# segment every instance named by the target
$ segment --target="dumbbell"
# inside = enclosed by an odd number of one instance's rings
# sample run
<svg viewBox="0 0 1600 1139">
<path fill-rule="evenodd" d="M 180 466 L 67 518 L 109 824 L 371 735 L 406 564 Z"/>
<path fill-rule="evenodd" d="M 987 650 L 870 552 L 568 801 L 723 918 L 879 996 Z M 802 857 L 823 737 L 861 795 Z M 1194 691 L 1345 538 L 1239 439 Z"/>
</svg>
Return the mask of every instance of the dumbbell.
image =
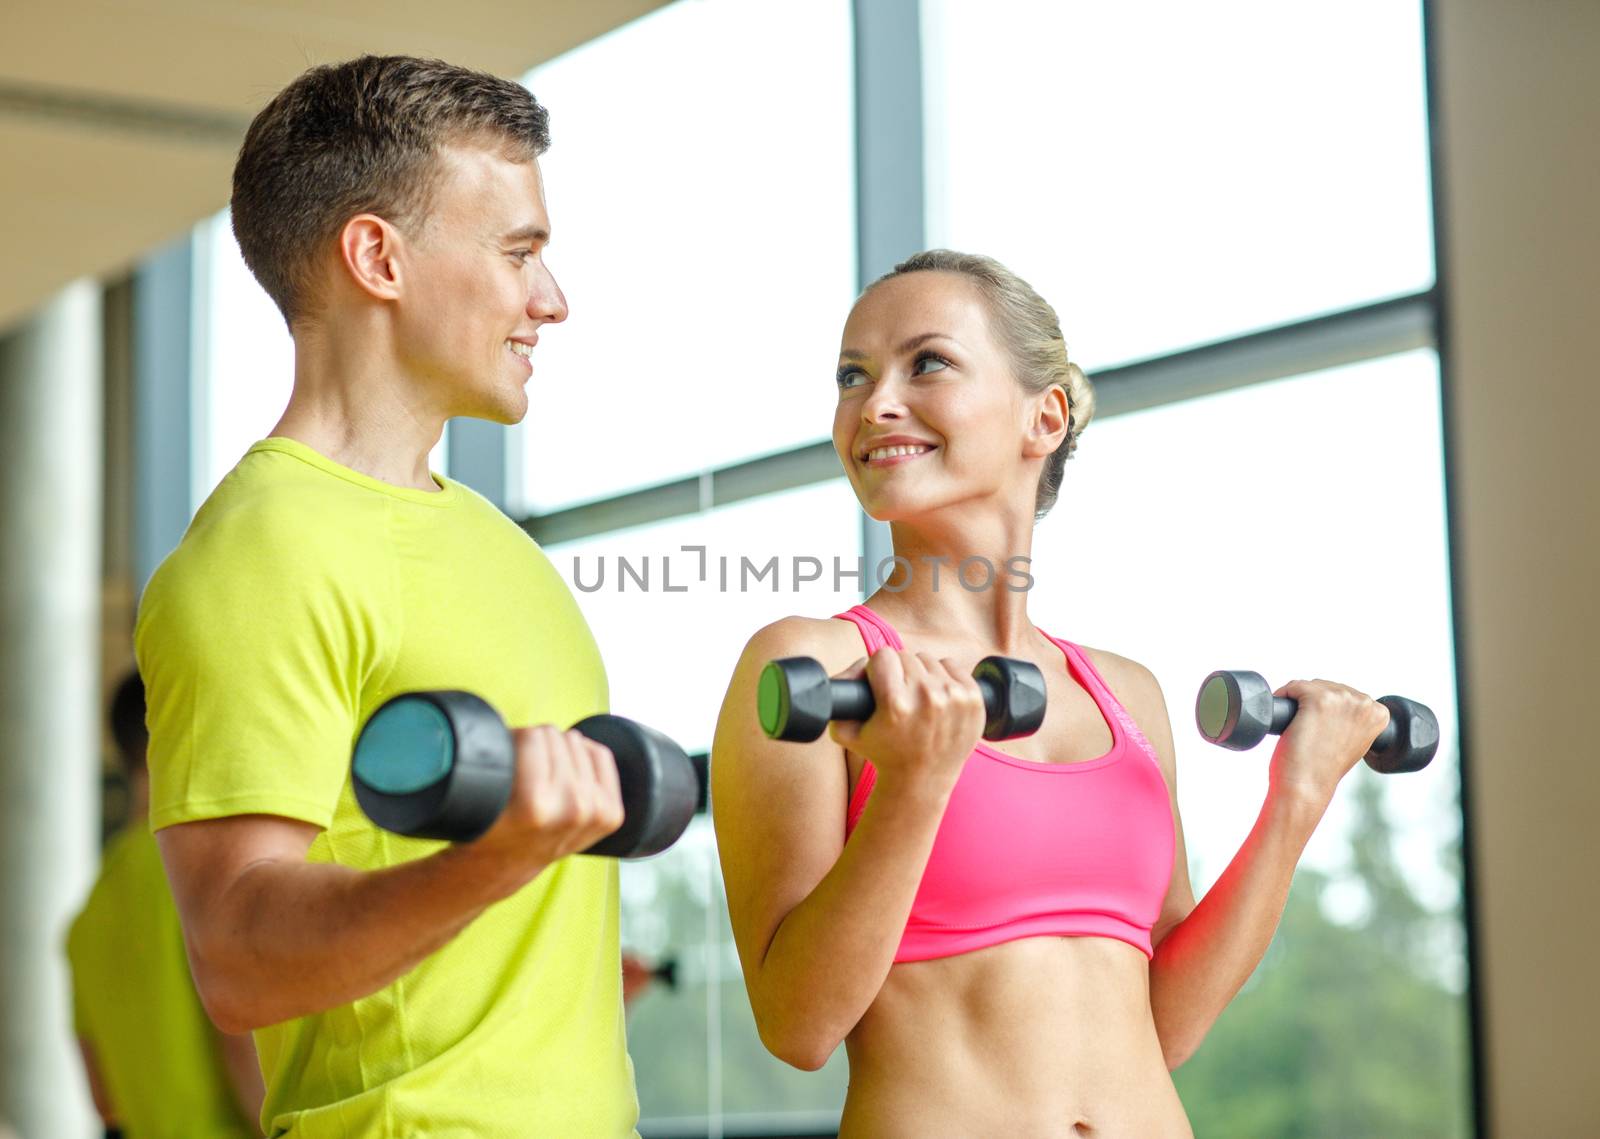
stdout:
<svg viewBox="0 0 1600 1139">
<path fill-rule="evenodd" d="M 1201 685 L 1196 704 L 1196 720 L 1200 733 L 1210 742 L 1235 750 L 1248 750 L 1268 734 L 1280 734 L 1287 729 L 1298 708 L 1296 699 L 1273 695 L 1273 688 L 1258 673 L 1247 671 L 1214 671 Z M 1400 696 L 1388 695 L 1378 699 L 1390 712 L 1390 721 L 1363 758 L 1373 770 L 1387 774 L 1417 771 L 1428 765 L 1438 749 L 1439 733 L 1436 716 L 1427 706 Z"/>
<path fill-rule="evenodd" d="M 766 664 L 758 684 L 758 714 L 768 738 L 807 742 L 820 738 L 830 720 L 866 721 L 874 711 L 874 696 L 866 678 L 832 679 L 820 663 L 809 656 L 777 659 Z M 980 661 L 972 673 L 982 692 L 987 716 L 982 738 L 1000 741 L 1030 734 L 1040 727 L 1045 713 L 1045 683 L 1040 669 L 1031 662 L 991 655 Z"/>
<path fill-rule="evenodd" d="M 652 977 L 664 984 L 670 991 L 676 991 L 678 987 L 677 974 L 677 958 L 669 958 L 653 969 L 651 973 Z"/>
<path fill-rule="evenodd" d="M 515 757 L 512 735 L 494 708 L 474 694 L 457 691 L 412 692 L 391 698 L 370 716 L 357 739 L 352 760 L 352 780 L 359 805 L 371 820 L 384 829 L 409 836 L 461 842 L 474 840 L 490 828 L 510 799 Z M 573 729 L 610 749 L 616 763 L 625 815 L 622 826 L 581 853 L 631 859 L 648 857 L 669 848 L 684 833 L 701 796 L 696 773 L 682 749 L 664 734 L 622 717 L 601 713 L 579 721 Z"/>
</svg>

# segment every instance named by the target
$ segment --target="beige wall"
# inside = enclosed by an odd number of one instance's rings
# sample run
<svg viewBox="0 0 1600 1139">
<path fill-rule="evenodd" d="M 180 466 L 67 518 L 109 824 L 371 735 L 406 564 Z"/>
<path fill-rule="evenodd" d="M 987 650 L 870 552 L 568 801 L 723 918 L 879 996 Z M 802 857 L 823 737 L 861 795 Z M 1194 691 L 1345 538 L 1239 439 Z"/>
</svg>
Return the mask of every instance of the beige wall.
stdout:
<svg viewBox="0 0 1600 1139">
<path fill-rule="evenodd" d="M 1600 705 L 1600 603 L 1600 183 L 1600 3 L 1595 0 L 1436 0 L 1433 7 L 1446 320 L 1446 391 L 1452 431 L 1463 689 L 1486 1069 L 1487 1133 L 1497 1138 L 1600 1136 L 1600 892 L 1596 813 L 1600 806 L 1600 750 L 1589 717 Z"/>
</svg>

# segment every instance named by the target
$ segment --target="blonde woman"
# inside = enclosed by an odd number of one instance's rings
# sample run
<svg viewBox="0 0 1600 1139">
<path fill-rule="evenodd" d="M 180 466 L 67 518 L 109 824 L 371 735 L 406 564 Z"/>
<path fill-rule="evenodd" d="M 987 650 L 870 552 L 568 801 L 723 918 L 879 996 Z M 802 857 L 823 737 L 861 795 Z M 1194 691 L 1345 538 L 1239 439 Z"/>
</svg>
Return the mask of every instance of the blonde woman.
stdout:
<svg viewBox="0 0 1600 1139">
<path fill-rule="evenodd" d="M 916 255 L 867 289 L 848 318 L 843 337 L 832 440 L 865 512 L 891 525 L 897 571 L 864 603 L 832 618 L 785 617 L 750 639 L 729 686 L 717 729 L 712 763 L 715 822 L 731 918 L 750 999 L 765 1046 L 792 1066 L 815 1070 L 844 1042 L 851 1068 L 840 1136 L 1104 1136 L 1175 1139 L 1193 1134 L 1169 1074 L 1191 1054 L 1265 952 L 1282 912 L 1296 861 L 1340 781 L 1387 723 L 1388 711 L 1359 692 L 1320 680 L 1283 686 L 1302 709 L 1277 746 L 1260 819 L 1226 871 L 1197 906 L 1188 879 L 1168 714 L 1157 681 L 1141 664 L 1048 634 L 1031 623 L 1012 559 L 1030 556 L 1034 523 L 1056 504 L 1064 464 L 1093 415 L 1093 389 L 1068 356 L 1055 312 L 1024 282 L 991 259 L 939 250 Z M 813 656 L 833 675 L 867 677 L 878 710 L 862 724 L 837 722 L 813 744 L 769 741 L 756 719 L 757 678 L 770 659 Z M 980 738 L 984 717 L 972 667 L 990 653 L 1034 662 L 1046 676 L 1047 717 L 1037 734 L 992 746 Z M 1116 533 L 1084 534 L 1098 557 L 1118 557 Z"/>
</svg>

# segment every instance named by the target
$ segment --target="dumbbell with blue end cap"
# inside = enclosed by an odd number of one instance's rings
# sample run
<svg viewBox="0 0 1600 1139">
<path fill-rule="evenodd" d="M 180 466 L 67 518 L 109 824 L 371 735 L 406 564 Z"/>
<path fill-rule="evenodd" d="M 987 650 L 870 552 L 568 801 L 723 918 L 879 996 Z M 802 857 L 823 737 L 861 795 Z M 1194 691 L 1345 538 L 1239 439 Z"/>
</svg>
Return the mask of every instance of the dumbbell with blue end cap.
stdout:
<svg viewBox="0 0 1600 1139">
<path fill-rule="evenodd" d="M 1208 741 L 1233 750 L 1248 750 L 1268 734 L 1280 734 L 1287 729 L 1299 706 L 1295 698 L 1273 695 L 1273 689 L 1261 675 L 1251 671 L 1215 671 L 1202 684 L 1196 701 L 1196 722 L 1201 733 Z M 1386 774 L 1417 771 L 1428 765 L 1438 749 L 1439 731 L 1436 716 L 1427 706 L 1403 697 L 1391 695 L 1377 699 L 1390 712 L 1390 721 L 1363 758 L 1373 770 Z"/>
<path fill-rule="evenodd" d="M 358 802 L 369 818 L 384 829 L 414 837 L 461 842 L 475 840 L 491 827 L 509 801 L 515 765 L 513 736 L 492 706 L 474 694 L 457 691 L 402 693 L 379 707 L 366 722 L 356 742 L 352 760 L 352 781 Z M 665 850 L 681 836 L 695 812 L 700 796 L 698 776 L 683 750 L 664 734 L 622 717 L 602 713 L 580 721 L 572 728 L 609 749 L 616 763 L 625 816 L 622 826 L 582 853 L 622 858 L 645 858 Z"/>
<path fill-rule="evenodd" d="M 874 695 L 866 678 L 832 678 L 813 657 L 795 657 L 773 660 L 765 666 L 758 683 L 758 716 L 768 738 L 806 742 L 820 738 L 830 720 L 865 721 L 875 710 Z M 991 655 L 980 661 L 973 671 L 985 703 L 986 721 L 982 734 L 988 741 L 1009 739 L 1035 733 L 1045 717 L 1046 691 L 1042 671 L 1031 662 Z"/>
</svg>

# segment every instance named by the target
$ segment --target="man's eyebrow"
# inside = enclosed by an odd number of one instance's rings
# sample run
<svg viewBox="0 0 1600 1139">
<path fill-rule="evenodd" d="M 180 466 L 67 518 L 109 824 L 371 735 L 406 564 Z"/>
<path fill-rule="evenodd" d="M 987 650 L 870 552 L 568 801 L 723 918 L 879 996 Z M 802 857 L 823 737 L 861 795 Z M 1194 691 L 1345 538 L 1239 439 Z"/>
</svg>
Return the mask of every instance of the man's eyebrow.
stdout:
<svg viewBox="0 0 1600 1139">
<path fill-rule="evenodd" d="M 540 226 L 534 225 L 525 225 L 507 233 L 501 236 L 500 241 L 508 243 L 533 242 L 548 243 L 550 236 L 548 230 Z"/>
<path fill-rule="evenodd" d="M 909 338 L 898 347 L 897 351 L 902 354 L 910 351 L 931 339 L 953 339 L 945 334 L 937 332 L 926 332 Z M 840 359 L 862 361 L 870 358 L 867 354 L 854 349 L 847 348 L 840 351 Z"/>
</svg>

